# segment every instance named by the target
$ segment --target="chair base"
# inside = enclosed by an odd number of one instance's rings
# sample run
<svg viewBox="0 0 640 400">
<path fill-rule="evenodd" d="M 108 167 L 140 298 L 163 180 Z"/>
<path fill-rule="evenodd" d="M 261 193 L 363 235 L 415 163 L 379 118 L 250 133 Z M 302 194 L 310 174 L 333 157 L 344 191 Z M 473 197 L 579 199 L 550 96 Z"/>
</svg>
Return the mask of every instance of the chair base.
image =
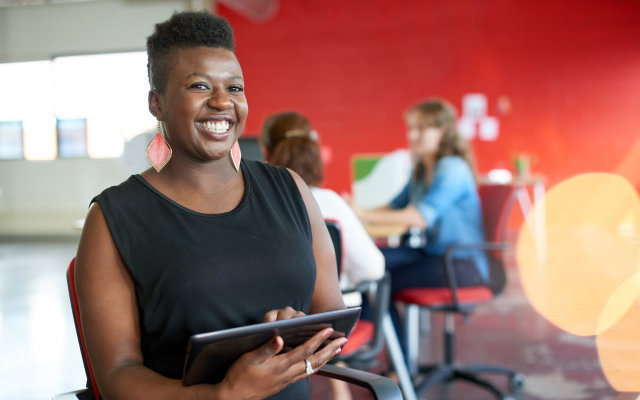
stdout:
<svg viewBox="0 0 640 400">
<path fill-rule="evenodd" d="M 438 365 L 419 366 L 419 374 L 426 374 L 425 380 L 416 386 L 416 393 L 420 394 L 427 389 L 437 383 L 444 382 L 448 382 L 459 379 L 475 384 L 494 394 L 499 400 L 515 400 L 515 398 L 508 393 L 503 392 L 490 382 L 477 376 L 478 374 L 487 373 L 504 374 L 509 377 L 509 385 L 511 392 L 517 392 L 524 386 L 524 376 L 514 370 L 498 366 L 482 365 L 468 364 L 470 365 L 456 364 L 436 364 Z"/>
</svg>

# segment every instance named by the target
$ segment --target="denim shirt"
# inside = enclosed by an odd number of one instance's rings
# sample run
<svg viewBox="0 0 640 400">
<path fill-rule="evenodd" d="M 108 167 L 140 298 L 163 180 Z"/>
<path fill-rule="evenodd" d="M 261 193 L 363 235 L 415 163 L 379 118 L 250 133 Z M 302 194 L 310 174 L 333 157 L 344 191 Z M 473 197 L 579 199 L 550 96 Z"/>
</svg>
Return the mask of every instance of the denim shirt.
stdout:
<svg viewBox="0 0 640 400">
<path fill-rule="evenodd" d="M 484 242 L 484 236 L 480 202 L 473 174 L 467 162 L 461 156 L 444 156 L 436 163 L 431 184 L 427 186 L 422 179 L 418 183 L 412 179 L 398 196 L 390 204 L 391 208 L 396 209 L 403 208 L 411 204 L 422 214 L 427 226 L 426 234 L 427 242 L 424 249 L 428 254 L 443 255 L 447 247 L 454 244 L 464 244 Z M 475 264 L 481 277 L 487 283 L 489 279 L 489 270 L 486 255 L 481 251 L 459 250 L 454 254 L 455 258 L 462 258 L 471 259 Z"/>
</svg>

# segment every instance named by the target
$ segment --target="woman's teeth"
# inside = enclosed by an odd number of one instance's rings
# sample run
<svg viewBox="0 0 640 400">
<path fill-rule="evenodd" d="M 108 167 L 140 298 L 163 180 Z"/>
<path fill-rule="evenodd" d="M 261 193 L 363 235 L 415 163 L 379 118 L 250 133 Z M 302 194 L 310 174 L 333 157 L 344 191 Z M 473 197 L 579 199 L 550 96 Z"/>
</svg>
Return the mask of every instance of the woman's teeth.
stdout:
<svg viewBox="0 0 640 400">
<path fill-rule="evenodd" d="M 201 127 L 206 130 L 216 133 L 223 133 L 229 130 L 230 125 L 228 121 L 223 121 L 219 122 L 196 122 L 195 124 Z"/>
</svg>

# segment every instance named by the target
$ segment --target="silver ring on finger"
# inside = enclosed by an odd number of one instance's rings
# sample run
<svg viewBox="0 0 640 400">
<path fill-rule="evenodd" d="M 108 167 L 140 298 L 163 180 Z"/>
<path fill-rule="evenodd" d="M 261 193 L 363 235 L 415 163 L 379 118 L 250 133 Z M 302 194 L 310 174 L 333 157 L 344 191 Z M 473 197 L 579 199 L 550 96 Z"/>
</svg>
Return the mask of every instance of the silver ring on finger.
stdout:
<svg viewBox="0 0 640 400">
<path fill-rule="evenodd" d="M 314 373 L 314 371 L 312 367 L 311 363 L 308 359 L 304 359 L 305 367 L 305 371 L 306 375 L 310 375 Z"/>
</svg>

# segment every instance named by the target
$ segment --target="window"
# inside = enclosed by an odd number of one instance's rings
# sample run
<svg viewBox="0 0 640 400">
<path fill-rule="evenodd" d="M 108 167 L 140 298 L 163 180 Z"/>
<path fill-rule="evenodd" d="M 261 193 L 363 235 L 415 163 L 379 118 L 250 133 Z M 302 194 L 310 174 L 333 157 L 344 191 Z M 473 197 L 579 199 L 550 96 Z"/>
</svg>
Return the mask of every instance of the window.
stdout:
<svg viewBox="0 0 640 400">
<path fill-rule="evenodd" d="M 87 128 L 85 119 L 67 119 L 65 120 L 58 120 L 57 123 L 58 157 L 65 158 L 70 158 L 87 157 Z"/>
<path fill-rule="evenodd" d="M 56 158 L 57 152 L 56 127 L 56 118 L 52 115 L 34 115 L 23 120 L 24 146 L 24 158 L 28 160 L 52 160 Z"/>
<path fill-rule="evenodd" d="M 141 133 L 153 130 L 156 123 L 155 118 L 148 111 L 147 99 L 149 88 L 146 65 L 147 59 L 145 52 L 124 53 L 62 57 L 54 59 L 53 64 L 55 116 L 59 119 L 86 119 L 87 153 L 90 158 L 118 157 L 123 154 L 124 142 Z"/>
<path fill-rule="evenodd" d="M 51 61 L 29 62 L 0 64 L 0 121 L 3 125 L 1 159 L 10 158 L 25 158 L 30 160 L 51 159 L 56 157 L 55 124 L 51 127 L 51 121 L 53 117 L 53 89 Z M 5 140 L 13 144 L 7 146 Z M 18 157 L 17 151 L 21 153 Z"/>
<path fill-rule="evenodd" d="M 0 122 L 0 159 L 23 159 L 23 129 L 21 121 L 6 121 L 4 122 Z"/>
<path fill-rule="evenodd" d="M 59 57 L 51 61 L 0 64 L 0 159 L 52 160 L 57 157 L 64 158 L 90 157 L 95 158 L 121 157 L 123 153 L 124 142 L 139 134 L 154 131 L 156 124 L 155 118 L 148 111 L 147 98 L 149 90 L 146 67 L 147 61 L 145 52 L 124 53 L 65 57 Z"/>
</svg>

